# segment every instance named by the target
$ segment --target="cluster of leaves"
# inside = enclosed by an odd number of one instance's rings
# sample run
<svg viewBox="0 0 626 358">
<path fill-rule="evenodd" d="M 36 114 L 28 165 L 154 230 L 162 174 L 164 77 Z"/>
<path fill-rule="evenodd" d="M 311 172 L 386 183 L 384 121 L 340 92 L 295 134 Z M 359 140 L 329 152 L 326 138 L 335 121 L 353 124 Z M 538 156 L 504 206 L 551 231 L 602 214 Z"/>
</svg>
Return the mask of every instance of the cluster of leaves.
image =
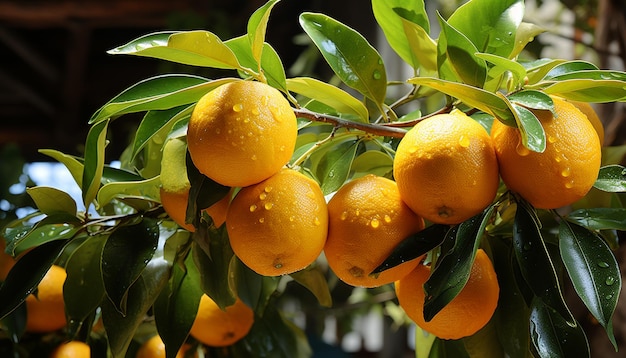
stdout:
<svg viewBox="0 0 626 358">
<path fill-rule="evenodd" d="M 401 98 L 390 98 L 384 59 L 360 33 L 322 13 L 302 13 L 299 18 L 302 27 L 336 75 L 355 95 L 321 80 L 308 77 L 287 78 L 278 53 L 265 40 L 266 27 L 277 0 L 270 0 L 250 17 L 246 34 L 224 41 L 209 31 L 158 32 L 144 36 L 108 52 L 114 55 L 144 56 L 192 66 L 224 69 L 225 77 L 212 79 L 183 74 L 160 75 L 139 82 L 114 97 L 93 115 L 82 158 L 48 149 L 40 151 L 65 165 L 82 190 L 84 213 L 67 193 L 52 187 L 34 187 L 27 190 L 39 210 L 4 227 L 8 253 L 20 258 L 0 289 L 0 316 L 15 338 L 22 336 L 25 314 L 22 304 L 54 262 L 64 264 L 69 274 L 64 290 L 71 338 L 89 339 L 92 323 L 102 315 L 108 346 L 114 357 L 124 356 L 147 315 L 153 315 L 171 357 L 186 339 L 203 292 L 225 307 L 238 296 L 255 309 L 256 322 L 249 336 L 229 349 L 231 354 L 267 356 L 307 356 L 311 352 L 303 332 L 283 316 L 276 304 L 284 290 L 283 280 L 295 280 L 313 293 L 321 306 L 333 305 L 326 273 L 317 265 L 283 278 L 258 276 L 234 257 L 225 230 L 213 227 L 209 217 L 196 221 L 195 213 L 220 199 L 226 191 L 202 175 L 188 161 L 191 190 L 188 217 L 199 225 L 193 234 L 177 228 L 164 214 L 158 196 L 161 148 L 165 140 L 184 135 L 193 106 L 207 92 L 237 77 L 264 82 L 282 91 L 292 103 L 299 120 L 298 144 L 290 164 L 317 179 L 325 194 L 331 194 L 351 179 L 367 173 L 391 176 L 395 146 L 405 130 L 423 118 L 420 110 L 405 112 L 405 105 L 431 98 L 442 98 L 442 109 L 424 116 L 460 108 L 488 127 L 494 119 L 520 129 L 525 147 L 541 153 L 546 145 L 545 133 L 531 110 L 553 110 L 550 94 L 591 102 L 622 101 L 626 96 L 626 73 L 602 70 L 587 62 L 546 59 L 521 61 L 524 48 L 542 29 L 523 21 L 523 0 L 470 0 L 447 19 L 437 17 L 442 32 L 434 40 L 423 1 L 371 0 L 376 20 L 398 56 L 414 69 L 415 77 L 405 80 L 409 88 Z M 530 351 L 541 356 L 583 354 L 590 351 L 582 330 L 563 299 L 563 283 L 568 279 L 615 346 L 611 323 L 621 285 L 620 272 L 611 250 L 616 244 L 616 231 L 626 229 L 620 192 L 626 191 L 626 168 L 609 164 L 601 169 L 595 188 L 611 198 L 609 207 L 581 208 L 566 215 L 537 211 L 522 199 L 505 191 L 481 214 L 456 226 L 433 225 L 405 240 L 377 272 L 430 251 L 437 259 L 432 275 L 425 287 L 429 298 L 423 310 L 430 318 L 453 299 L 466 283 L 477 247 L 484 247 L 493 257 L 502 292 L 496 316 L 480 337 L 466 338 L 462 344 L 418 337 L 418 354 L 425 349 L 434 355 L 452 349 L 501 351 L 512 357 L 526 357 Z M 126 114 L 146 112 L 117 169 L 106 165 L 107 127 Z"/>
</svg>

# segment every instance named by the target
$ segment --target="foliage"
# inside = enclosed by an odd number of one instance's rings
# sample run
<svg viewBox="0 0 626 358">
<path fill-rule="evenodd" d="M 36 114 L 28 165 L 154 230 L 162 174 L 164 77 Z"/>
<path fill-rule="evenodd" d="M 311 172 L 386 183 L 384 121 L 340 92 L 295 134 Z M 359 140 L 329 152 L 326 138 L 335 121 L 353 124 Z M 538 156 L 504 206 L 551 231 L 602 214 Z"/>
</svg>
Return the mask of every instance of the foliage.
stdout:
<svg viewBox="0 0 626 358">
<path fill-rule="evenodd" d="M 319 311 L 333 304 L 334 280 L 321 263 L 286 277 L 263 277 L 251 271 L 233 255 L 224 230 L 203 219 L 193 234 L 180 229 L 164 214 L 158 195 L 161 146 L 167 138 L 184 136 L 192 107 L 203 94 L 237 77 L 264 82 L 282 91 L 292 103 L 299 121 L 299 140 L 290 166 L 306 172 L 319 182 L 325 194 L 332 194 L 348 180 L 370 172 L 390 177 L 395 147 L 407 129 L 424 117 L 407 110 L 407 104 L 423 103 L 428 98 L 444 98 L 440 110 L 424 116 L 460 109 L 488 126 L 495 119 L 521 130 L 524 147 L 541 153 L 547 144 L 542 126 L 530 109 L 553 110 L 549 94 L 586 102 L 622 102 L 626 97 L 626 73 L 599 69 L 589 62 L 554 59 L 524 60 L 523 49 L 540 31 L 523 20 L 523 0 L 471 0 L 446 19 L 436 18 L 442 30 L 437 39 L 431 37 L 430 23 L 422 1 L 372 0 L 374 14 L 391 47 L 416 75 L 405 80 L 409 90 L 398 98 L 389 98 L 385 64 L 378 51 L 357 31 L 322 13 L 303 13 L 299 18 L 301 26 L 345 87 L 334 87 L 322 79 L 303 77 L 287 78 L 278 53 L 265 41 L 266 27 L 277 0 L 270 0 L 250 17 L 245 35 L 225 40 L 206 30 L 150 33 L 108 52 L 113 55 L 143 56 L 181 64 L 225 70 L 229 77 L 211 79 L 185 74 L 158 75 L 128 87 L 93 114 L 82 158 L 47 148 L 41 152 L 64 164 L 82 189 L 83 205 L 98 214 L 84 213 L 68 194 L 56 188 L 34 187 L 27 191 L 39 211 L 8 223 L 3 230 L 8 254 L 21 257 L 0 288 L 0 316 L 9 336 L 20 342 L 25 314 L 21 304 L 53 262 L 63 263 L 69 271 L 65 289 L 68 320 L 67 337 L 107 345 L 113 357 L 122 357 L 134 348 L 136 338 L 153 315 L 171 358 L 185 340 L 203 291 L 223 306 L 231 303 L 235 292 L 255 310 L 256 322 L 248 336 L 226 350 L 211 353 L 242 356 L 308 356 L 312 352 L 305 334 L 279 308 L 291 280 L 311 291 L 318 302 L 310 306 Z M 432 225 L 422 232 L 408 237 L 375 273 L 428 252 L 437 262 L 427 286 L 430 295 L 424 309 L 431 318 L 455 296 L 466 282 L 476 249 L 483 247 L 494 259 L 503 293 L 491 329 L 480 334 L 492 337 L 455 342 L 418 338 L 420 354 L 443 355 L 472 348 L 472 352 L 503 351 L 510 357 L 569 355 L 590 355 L 584 332 L 571 313 L 563 297 L 563 285 L 570 281 L 589 311 L 606 330 L 608 339 L 617 347 L 610 323 L 621 287 L 619 268 L 613 254 L 616 232 L 625 230 L 623 198 L 619 193 L 626 191 L 626 169 L 614 161 L 602 167 L 595 187 L 610 199 L 607 207 L 578 207 L 572 212 L 536 210 L 518 196 L 503 189 L 496 200 L 478 216 L 456 226 Z M 119 169 L 107 165 L 106 149 L 108 129 L 129 113 L 145 113 Z M 190 168 L 192 187 L 189 216 L 219 200 L 225 191 Z M 91 329 L 101 318 L 107 335 Z"/>
</svg>

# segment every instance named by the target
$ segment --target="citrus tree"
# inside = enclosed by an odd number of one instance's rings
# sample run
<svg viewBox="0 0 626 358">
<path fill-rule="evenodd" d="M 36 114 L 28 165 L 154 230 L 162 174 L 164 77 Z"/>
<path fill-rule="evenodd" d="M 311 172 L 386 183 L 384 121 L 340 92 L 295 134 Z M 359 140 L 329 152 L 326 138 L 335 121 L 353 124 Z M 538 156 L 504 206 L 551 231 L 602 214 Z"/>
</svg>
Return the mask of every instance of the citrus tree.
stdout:
<svg viewBox="0 0 626 358">
<path fill-rule="evenodd" d="M 81 157 L 45 148 L 40 152 L 65 165 L 82 190 L 83 212 L 66 191 L 38 185 L 27 190 L 38 211 L 4 226 L 0 308 L 2 330 L 13 343 L 14 354 L 49 351 L 68 339 L 88 343 L 94 356 L 128 357 L 156 345 L 173 356 L 269 356 L 306 357 L 312 353 L 308 337 L 280 308 L 287 298 L 306 302 L 321 314 L 337 305 L 339 285 L 386 293 L 388 307 L 398 304 L 406 321 L 417 323 L 416 356 L 590 356 L 584 331 L 564 299 L 564 287 L 571 285 L 590 313 L 605 329 L 607 339 L 618 349 L 611 322 L 621 287 L 620 271 L 612 251 L 619 245 L 618 232 L 626 228 L 622 194 L 626 189 L 626 168 L 619 165 L 623 148 L 601 148 L 603 127 L 588 103 L 617 102 L 626 98 L 626 73 L 601 69 L 585 61 L 524 58 L 524 48 L 543 30 L 523 20 L 523 0 L 470 0 L 447 18 L 436 17 L 441 33 L 433 39 L 423 1 L 372 0 L 373 13 L 390 46 L 415 74 L 401 81 L 389 81 L 381 54 L 357 31 L 322 13 L 301 13 L 299 23 L 342 85 L 330 85 L 330 79 L 287 77 L 278 53 L 265 41 L 266 27 L 278 0 L 270 0 L 250 16 L 245 35 L 225 40 L 205 30 L 155 32 L 108 51 L 113 55 L 144 56 L 186 65 L 223 70 L 221 78 L 211 79 L 189 74 L 162 74 L 134 84 L 106 103 L 88 120 L 91 126 Z M 145 114 L 121 159 L 106 157 L 107 130 L 132 113 Z M 407 90 L 392 97 L 391 85 Z M 108 165 L 113 160 L 121 160 L 121 168 Z"/>
</svg>

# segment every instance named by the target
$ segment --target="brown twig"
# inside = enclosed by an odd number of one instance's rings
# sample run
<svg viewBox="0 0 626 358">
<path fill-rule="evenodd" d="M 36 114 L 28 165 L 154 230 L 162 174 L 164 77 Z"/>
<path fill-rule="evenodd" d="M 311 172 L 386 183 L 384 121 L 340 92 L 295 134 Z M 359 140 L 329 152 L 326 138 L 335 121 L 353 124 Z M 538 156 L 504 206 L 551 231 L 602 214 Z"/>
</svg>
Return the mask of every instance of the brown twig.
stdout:
<svg viewBox="0 0 626 358">
<path fill-rule="evenodd" d="M 308 119 L 313 121 L 333 124 L 337 127 L 351 128 L 356 129 L 375 135 L 399 138 L 404 137 L 406 130 L 389 126 L 368 123 L 364 123 L 346 120 L 338 117 L 317 113 L 301 108 L 299 109 L 294 109 L 294 113 L 299 117 Z"/>
</svg>

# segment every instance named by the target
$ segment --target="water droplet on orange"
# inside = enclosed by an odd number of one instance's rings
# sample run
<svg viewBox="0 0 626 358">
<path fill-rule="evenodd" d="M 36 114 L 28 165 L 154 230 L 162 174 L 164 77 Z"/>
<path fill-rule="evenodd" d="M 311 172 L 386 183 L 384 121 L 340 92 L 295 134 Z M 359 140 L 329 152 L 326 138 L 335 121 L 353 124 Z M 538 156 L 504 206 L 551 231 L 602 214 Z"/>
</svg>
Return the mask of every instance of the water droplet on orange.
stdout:
<svg viewBox="0 0 626 358">
<path fill-rule="evenodd" d="M 254 115 L 259 115 L 260 113 L 259 109 L 256 107 L 252 109 L 251 112 Z"/>
<path fill-rule="evenodd" d="M 274 187 L 268 186 L 264 188 L 264 191 L 267 193 L 271 192 L 273 188 Z"/>
<path fill-rule="evenodd" d="M 574 184 L 574 182 L 575 181 L 571 180 L 566 183 L 565 184 L 565 188 L 569 188 L 567 189 L 573 188 Z"/>
<path fill-rule="evenodd" d="M 341 220 L 346 220 L 348 216 L 348 212 L 347 211 L 343 211 L 340 217 Z"/>
<path fill-rule="evenodd" d="M 371 220 L 370 224 L 372 228 L 378 228 L 380 224 L 380 223 L 378 219 L 375 218 Z"/>
<path fill-rule="evenodd" d="M 317 217 L 315 217 L 314 221 L 314 225 L 319 226 L 321 223 L 320 219 Z"/>
<path fill-rule="evenodd" d="M 265 221 L 265 219 L 263 218 L 259 218 L 259 223 L 264 223 Z"/>
<path fill-rule="evenodd" d="M 391 217 L 389 215 L 385 215 L 384 217 L 384 221 L 387 223 L 390 223 L 391 221 Z"/>
<path fill-rule="evenodd" d="M 263 192 L 259 195 L 259 199 L 262 200 L 266 199 L 267 194 L 264 192 Z"/>
<path fill-rule="evenodd" d="M 561 175 L 564 177 L 569 177 L 571 175 L 571 171 L 569 167 L 564 168 L 561 172 Z"/>
<path fill-rule="evenodd" d="M 237 112 L 241 112 L 243 109 L 243 104 L 239 103 L 234 105 L 233 104 L 232 110 L 233 108 L 233 111 Z"/>
<path fill-rule="evenodd" d="M 273 205 L 274 204 L 269 202 L 265 204 L 264 207 L 267 211 L 268 210 L 272 209 Z"/>
<path fill-rule="evenodd" d="M 255 161 L 256 159 L 257 161 L 257 156 L 256 155 L 252 155 L 251 160 Z"/>
<path fill-rule="evenodd" d="M 463 135 L 459 138 L 459 140 L 458 142 L 461 147 L 465 148 L 469 147 L 470 143 L 470 139 L 467 137 Z"/>
<path fill-rule="evenodd" d="M 249 208 L 250 212 L 254 212 L 257 208 L 258 207 L 254 204 L 252 204 Z"/>
</svg>

